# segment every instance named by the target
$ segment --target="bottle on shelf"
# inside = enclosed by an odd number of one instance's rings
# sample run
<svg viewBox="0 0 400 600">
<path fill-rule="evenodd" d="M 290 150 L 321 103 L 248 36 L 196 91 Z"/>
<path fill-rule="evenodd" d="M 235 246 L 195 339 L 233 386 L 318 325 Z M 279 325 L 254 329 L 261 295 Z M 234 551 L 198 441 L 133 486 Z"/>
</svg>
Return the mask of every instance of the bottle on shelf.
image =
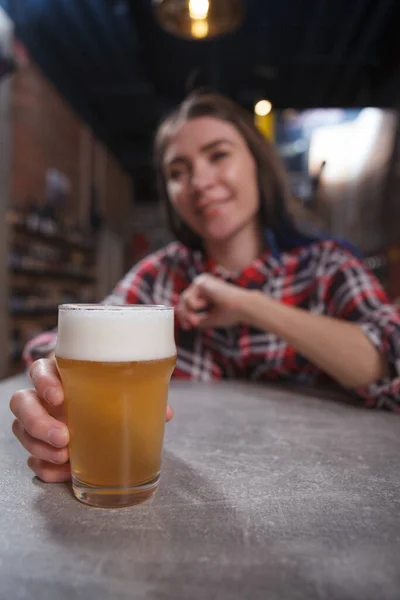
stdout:
<svg viewBox="0 0 400 600">
<path fill-rule="evenodd" d="M 25 219 L 25 225 L 28 231 L 35 232 L 40 231 L 40 225 L 41 221 L 40 212 L 38 208 L 38 204 L 32 200 L 28 203 L 28 207 Z"/>
</svg>

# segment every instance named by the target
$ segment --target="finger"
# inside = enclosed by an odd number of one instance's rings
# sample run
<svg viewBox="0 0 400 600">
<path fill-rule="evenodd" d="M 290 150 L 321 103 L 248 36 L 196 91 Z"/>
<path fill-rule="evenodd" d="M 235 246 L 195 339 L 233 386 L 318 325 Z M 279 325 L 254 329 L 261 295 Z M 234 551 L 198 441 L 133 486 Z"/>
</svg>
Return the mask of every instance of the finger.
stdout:
<svg viewBox="0 0 400 600">
<path fill-rule="evenodd" d="M 63 482 L 71 480 L 71 468 L 69 464 L 59 465 L 52 464 L 42 460 L 31 455 L 28 460 L 28 466 L 35 474 L 41 480 L 48 483 Z"/>
<path fill-rule="evenodd" d="M 169 404 L 167 407 L 166 416 L 166 420 L 167 422 L 171 420 L 172 419 L 174 415 L 174 411 L 173 409 Z"/>
<path fill-rule="evenodd" d="M 201 319 L 200 316 L 195 313 L 190 313 L 181 321 L 181 325 L 184 330 L 190 330 L 194 329 L 198 327 Z"/>
<path fill-rule="evenodd" d="M 207 306 L 207 300 L 199 295 L 199 289 L 192 287 L 190 292 L 184 294 L 182 299 L 186 310 L 192 311 L 194 312 L 202 310 Z"/>
<path fill-rule="evenodd" d="M 60 405 L 64 399 L 64 394 L 56 363 L 54 358 L 49 359 L 41 359 L 34 362 L 31 366 L 29 372 L 30 376 L 40 398 L 53 405 Z"/>
<path fill-rule="evenodd" d="M 22 424 L 24 428 L 32 437 L 50 444 L 56 447 L 63 448 L 68 444 L 69 436 L 67 426 L 54 418 L 47 412 L 34 389 L 28 389 L 26 390 L 21 390 L 13 394 L 10 403 L 10 409 L 16 417 Z"/>
<path fill-rule="evenodd" d="M 182 302 L 181 302 L 176 309 L 176 315 L 179 323 L 183 330 L 189 330 L 191 327 L 190 323 L 188 319 L 189 312 L 186 310 Z"/>
<path fill-rule="evenodd" d="M 179 324 L 183 330 L 187 330 L 191 328 L 190 327 L 189 323 L 186 318 L 182 313 L 177 313 Z"/>
<path fill-rule="evenodd" d="M 204 312 L 200 314 L 198 313 L 191 313 L 187 315 L 187 321 L 189 324 L 190 328 L 196 328 L 200 326 L 202 322 L 203 322 L 209 318 L 209 314 L 208 312 Z"/>
<path fill-rule="evenodd" d="M 67 448 L 55 448 L 52 446 L 34 438 L 25 430 L 21 422 L 17 419 L 13 421 L 12 430 L 14 434 L 26 450 L 37 458 L 56 464 L 63 464 L 67 462 L 69 455 Z"/>
<path fill-rule="evenodd" d="M 197 327 L 200 329 L 215 328 L 223 327 L 222 322 L 223 322 L 221 314 L 215 314 L 212 312 L 206 313 L 198 316 L 196 328 Z"/>
<path fill-rule="evenodd" d="M 208 305 L 208 301 L 201 293 L 200 287 L 195 281 L 181 296 L 177 311 L 178 318 L 183 329 L 188 330 L 197 325 L 197 321 L 195 315 L 207 309 Z"/>
<path fill-rule="evenodd" d="M 217 302 L 224 299 L 224 295 L 221 296 L 221 285 L 224 289 L 225 284 L 218 280 L 213 277 L 201 277 L 196 284 L 203 298 L 207 298 L 207 303 L 212 302 Z"/>
</svg>

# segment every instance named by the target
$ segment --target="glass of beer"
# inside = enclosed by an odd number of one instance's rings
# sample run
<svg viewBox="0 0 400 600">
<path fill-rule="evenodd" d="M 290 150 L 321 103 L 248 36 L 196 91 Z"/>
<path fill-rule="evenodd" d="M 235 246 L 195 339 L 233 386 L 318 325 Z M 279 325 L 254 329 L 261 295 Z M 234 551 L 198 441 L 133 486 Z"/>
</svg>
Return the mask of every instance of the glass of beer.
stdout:
<svg viewBox="0 0 400 600">
<path fill-rule="evenodd" d="M 132 505 L 148 499 L 157 489 L 160 477 L 161 459 L 169 382 L 176 362 L 176 349 L 174 339 L 174 317 L 173 308 L 161 306 L 118 306 L 72 304 L 59 306 L 56 359 L 65 395 L 67 422 L 70 433 L 70 457 L 73 490 L 76 497 L 86 504 L 101 507 L 119 507 Z"/>
</svg>

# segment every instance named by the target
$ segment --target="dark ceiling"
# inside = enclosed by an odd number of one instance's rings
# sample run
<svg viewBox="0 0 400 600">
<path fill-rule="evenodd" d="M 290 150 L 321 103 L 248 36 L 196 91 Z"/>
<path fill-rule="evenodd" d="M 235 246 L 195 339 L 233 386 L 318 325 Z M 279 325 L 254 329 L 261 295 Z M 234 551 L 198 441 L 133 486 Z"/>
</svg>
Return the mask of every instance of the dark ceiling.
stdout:
<svg viewBox="0 0 400 600">
<path fill-rule="evenodd" d="M 81 115 L 116 154 L 125 168 L 133 173 L 138 181 L 146 176 L 150 161 L 151 138 L 162 114 L 180 100 L 190 88 L 207 85 L 226 93 L 250 108 L 255 100 L 263 96 L 270 99 L 275 107 L 394 106 L 400 101 L 400 0 L 244 0 L 246 16 L 243 26 L 235 33 L 213 41 L 182 41 L 162 31 L 153 18 L 152 0 L 0 0 L 16 25 L 16 32 L 44 71 Z"/>
</svg>

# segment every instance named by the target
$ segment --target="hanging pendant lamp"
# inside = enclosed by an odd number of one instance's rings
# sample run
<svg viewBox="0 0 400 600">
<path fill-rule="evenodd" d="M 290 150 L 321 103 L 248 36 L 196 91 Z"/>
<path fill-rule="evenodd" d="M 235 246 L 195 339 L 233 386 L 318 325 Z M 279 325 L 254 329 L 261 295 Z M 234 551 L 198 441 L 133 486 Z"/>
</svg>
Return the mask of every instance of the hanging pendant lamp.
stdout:
<svg viewBox="0 0 400 600">
<path fill-rule="evenodd" d="M 163 29 L 182 38 L 196 40 L 209 39 L 233 32 L 242 23 L 244 14 L 242 0 L 153 0 L 154 13 L 158 22 Z"/>
</svg>

